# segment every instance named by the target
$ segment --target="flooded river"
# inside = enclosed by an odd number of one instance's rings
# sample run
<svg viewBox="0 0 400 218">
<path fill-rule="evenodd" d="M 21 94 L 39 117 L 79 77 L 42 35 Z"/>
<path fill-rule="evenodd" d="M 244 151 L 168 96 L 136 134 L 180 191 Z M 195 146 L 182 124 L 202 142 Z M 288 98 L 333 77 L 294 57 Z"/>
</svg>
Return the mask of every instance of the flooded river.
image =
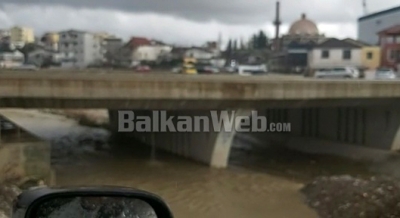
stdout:
<svg viewBox="0 0 400 218">
<path fill-rule="evenodd" d="M 52 141 L 53 147 L 53 161 L 57 185 L 113 185 L 133 187 L 150 191 L 162 196 L 170 206 L 173 212 L 177 218 L 218 217 L 241 218 L 245 217 L 260 218 L 270 217 L 277 218 L 310 218 L 317 217 L 316 213 L 306 206 L 299 191 L 303 183 L 319 175 L 339 174 L 368 175 L 369 170 L 362 164 L 347 162 L 340 159 L 326 156 L 315 156 L 289 152 L 281 149 L 258 147 L 243 138 L 237 138 L 230 159 L 230 168 L 223 170 L 210 169 L 206 166 L 171 155 L 158 152 L 155 161 L 149 159 L 150 151 L 139 145 L 128 150 L 116 153 L 109 152 L 109 146 L 105 143 L 109 133 L 104 130 L 79 126 L 76 122 L 62 116 L 47 114 L 36 111 L 6 110 L 5 115 L 28 130 L 44 139 Z"/>
</svg>

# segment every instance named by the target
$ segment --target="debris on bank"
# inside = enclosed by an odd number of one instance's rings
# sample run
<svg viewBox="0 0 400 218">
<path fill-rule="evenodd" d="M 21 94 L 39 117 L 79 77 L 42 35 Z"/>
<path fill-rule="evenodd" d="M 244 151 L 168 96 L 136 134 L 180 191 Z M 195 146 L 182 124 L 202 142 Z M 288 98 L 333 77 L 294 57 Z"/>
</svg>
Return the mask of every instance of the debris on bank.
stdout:
<svg viewBox="0 0 400 218">
<path fill-rule="evenodd" d="M 315 209 L 321 218 L 391 218 L 400 217 L 400 181 L 386 177 L 372 177 L 366 180 L 349 176 L 332 176 L 330 177 L 320 177 L 305 186 L 301 191 L 306 197 L 307 204 L 312 208 Z"/>
<path fill-rule="evenodd" d="M 77 121 L 80 125 L 84 126 L 102 128 L 108 128 L 108 123 L 109 123 L 107 110 L 73 110 L 67 109 L 63 110 L 45 109 L 40 111 L 47 113 L 65 116 L 66 117 Z"/>
<path fill-rule="evenodd" d="M 13 206 L 13 202 L 23 190 L 27 190 L 33 187 L 36 187 L 45 186 L 43 180 L 35 179 L 26 179 L 18 182 L 16 181 L 6 181 L 0 184 L 0 218 L 10 218 L 12 213 Z"/>
<path fill-rule="evenodd" d="M 64 164 L 77 163 L 85 159 L 89 155 L 104 155 L 108 154 L 111 148 L 108 143 L 109 133 L 105 131 L 97 130 L 89 130 L 85 132 L 71 133 L 60 138 L 57 138 L 51 141 L 51 160 L 52 164 Z"/>
</svg>

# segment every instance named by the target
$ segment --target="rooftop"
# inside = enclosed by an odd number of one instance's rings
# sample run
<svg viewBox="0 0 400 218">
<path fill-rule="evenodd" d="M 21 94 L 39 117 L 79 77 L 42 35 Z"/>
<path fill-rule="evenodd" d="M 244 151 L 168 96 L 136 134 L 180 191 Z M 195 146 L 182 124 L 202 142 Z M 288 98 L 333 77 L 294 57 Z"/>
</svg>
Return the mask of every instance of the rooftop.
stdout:
<svg viewBox="0 0 400 218">
<path fill-rule="evenodd" d="M 347 38 L 343 40 L 354 44 L 360 46 L 372 46 L 371 44 L 364 42 L 360 40 L 356 40 L 351 38 Z"/>
<path fill-rule="evenodd" d="M 395 25 L 380 31 L 379 33 L 378 31 L 378 35 L 386 34 L 390 35 L 391 34 L 399 34 L 400 32 L 400 23 L 399 25 Z"/>
<path fill-rule="evenodd" d="M 358 48 L 362 47 L 362 46 L 354 44 L 354 43 L 346 41 L 347 40 L 342 40 L 334 38 L 331 38 L 315 46 L 317 48 Z"/>
<path fill-rule="evenodd" d="M 400 6 L 392 8 L 385 10 L 369 14 L 366 15 L 359 18 L 358 17 L 358 21 L 362 21 L 370 19 L 384 15 L 393 13 L 398 12 L 400 12 Z"/>
</svg>

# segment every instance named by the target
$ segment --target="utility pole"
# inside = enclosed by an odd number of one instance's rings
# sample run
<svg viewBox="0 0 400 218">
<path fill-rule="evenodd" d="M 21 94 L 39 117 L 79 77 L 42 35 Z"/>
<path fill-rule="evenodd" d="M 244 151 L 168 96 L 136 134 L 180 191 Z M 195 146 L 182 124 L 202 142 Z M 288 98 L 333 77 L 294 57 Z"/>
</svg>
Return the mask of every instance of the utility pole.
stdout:
<svg viewBox="0 0 400 218">
<path fill-rule="evenodd" d="M 363 12 L 365 16 L 368 12 L 367 8 L 367 4 L 366 0 L 362 0 Z"/>
<path fill-rule="evenodd" d="M 280 26 L 282 22 L 281 23 L 280 16 L 280 1 L 278 0 L 276 3 L 276 15 L 274 23 L 273 23 L 275 27 L 275 43 L 274 47 L 275 51 L 279 51 L 279 40 Z"/>
</svg>

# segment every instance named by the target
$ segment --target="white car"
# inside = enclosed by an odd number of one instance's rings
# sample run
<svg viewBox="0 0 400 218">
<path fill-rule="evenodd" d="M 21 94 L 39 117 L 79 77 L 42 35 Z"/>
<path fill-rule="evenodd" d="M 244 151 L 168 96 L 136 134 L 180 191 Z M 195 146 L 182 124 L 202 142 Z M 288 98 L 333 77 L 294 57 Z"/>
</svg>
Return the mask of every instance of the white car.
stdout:
<svg viewBox="0 0 400 218">
<path fill-rule="evenodd" d="M 360 77 L 360 73 L 359 70 L 353 67 L 335 67 L 337 68 L 332 68 L 320 69 L 315 72 L 314 77 L 319 78 L 358 78 Z"/>
<path fill-rule="evenodd" d="M 398 76 L 397 76 L 396 72 L 391 69 L 384 68 L 380 68 L 376 70 L 375 75 L 375 79 L 379 79 L 379 80 L 383 79 L 384 80 L 397 79 Z"/>
<path fill-rule="evenodd" d="M 173 73 L 177 73 L 181 72 L 182 68 L 181 66 L 177 66 L 177 67 L 172 68 L 171 72 Z"/>
</svg>

